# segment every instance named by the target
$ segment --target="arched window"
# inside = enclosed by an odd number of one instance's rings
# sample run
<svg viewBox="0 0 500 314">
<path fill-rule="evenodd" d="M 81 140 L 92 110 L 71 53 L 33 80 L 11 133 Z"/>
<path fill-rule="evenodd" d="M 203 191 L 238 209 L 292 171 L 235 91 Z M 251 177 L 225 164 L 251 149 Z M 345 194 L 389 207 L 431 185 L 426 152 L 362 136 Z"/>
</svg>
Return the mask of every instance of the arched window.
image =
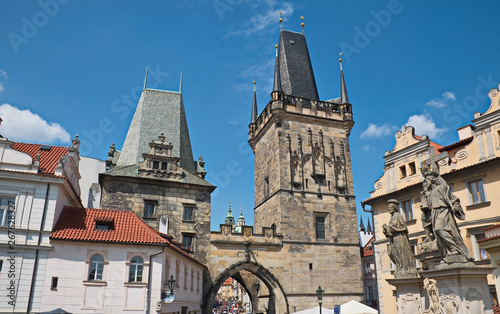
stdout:
<svg viewBox="0 0 500 314">
<path fill-rule="evenodd" d="M 129 282 L 142 282 L 143 272 L 143 260 L 140 256 L 136 256 L 131 259 L 129 271 Z"/>
<path fill-rule="evenodd" d="M 102 255 L 98 254 L 94 254 L 90 259 L 88 280 L 103 280 L 102 276 L 103 274 L 104 263 L 104 259 Z"/>
</svg>

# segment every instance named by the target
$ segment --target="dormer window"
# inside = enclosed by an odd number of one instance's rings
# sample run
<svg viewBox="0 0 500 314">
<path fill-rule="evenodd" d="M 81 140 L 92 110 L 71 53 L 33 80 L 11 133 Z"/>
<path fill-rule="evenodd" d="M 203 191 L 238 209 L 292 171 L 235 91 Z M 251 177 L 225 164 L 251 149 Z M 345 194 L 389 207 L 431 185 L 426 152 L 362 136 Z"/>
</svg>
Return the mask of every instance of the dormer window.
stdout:
<svg viewBox="0 0 500 314">
<path fill-rule="evenodd" d="M 95 230 L 102 231 L 109 231 L 111 230 L 113 226 L 113 222 L 111 221 L 100 221 L 96 220 Z"/>
</svg>

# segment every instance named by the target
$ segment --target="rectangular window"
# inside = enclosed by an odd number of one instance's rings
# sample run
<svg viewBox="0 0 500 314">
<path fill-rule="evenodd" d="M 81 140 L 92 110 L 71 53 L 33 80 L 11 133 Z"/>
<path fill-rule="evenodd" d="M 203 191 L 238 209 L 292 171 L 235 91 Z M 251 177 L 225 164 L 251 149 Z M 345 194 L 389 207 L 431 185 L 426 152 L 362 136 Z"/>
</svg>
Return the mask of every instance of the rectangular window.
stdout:
<svg viewBox="0 0 500 314">
<path fill-rule="evenodd" d="M 411 220 L 413 219 L 412 200 L 410 199 L 408 200 L 402 201 L 400 204 L 401 212 L 407 221 Z"/>
<path fill-rule="evenodd" d="M 167 171 L 167 164 L 168 166 L 167 162 L 162 162 L 161 166 L 161 170 L 165 171 L 166 169 Z"/>
<path fill-rule="evenodd" d="M 157 161 L 153 161 L 153 169 L 155 170 L 159 169 L 159 162 Z"/>
<path fill-rule="evenodd" d="M 193 242 L 193 236 L 191 235 L 187 235 L 183 234 L 182 237 L 182 245 L 185 247 L 190 249 L 191 250 Z"/>
<path fill-rule="evenodd" d="M 415 162 L 411 162 L 410 164 L 409 162 L 410 176 L 416 174 L 416 167 Z"/>
<path fill-rule="evenodd" d="M 481 179 L 470 182 L 467 183 L 467 184 L 472 204 L 477 204 L 481 203 L 486 202 L 486 200 L 484 190 L 483 181 L 484 180 Z"/>
<path fill-rule="evenodd" d="M 156 202 L 150 201 L 145 201 L 144 212 L 144 217 L 149 218 L 153 218 L 155 205 L 156 205 Z"/>
<path fill-rule="evenodd" d="M 58 282 L 58 277 L 52 277 L 51 286 L 51 290 L 57 290 Z"/>
<path fill-rule="evenodd" d="M 373 300 L 373 287 L 371 286 L 366 287 L 368 288 L 368 300 Z"/>
<path fill-rule="evenodd" d="M 14 216 L 15 204 L 15 198 L 13 197 L 0 197 L 0 226 L 4 226 L 5 227 L 9 226 L 10 223 Z"/>
<path fill-rule="evenodd" d="M 489 255 L 486 250 L 480 247 L 477 241 L 481 240 L 485 238 L 485 234 L 483 233 L 473 233 L 475 234 L 471 234 L 473 242 L 473 248 L 475 260 L 488 260 L 490 259 Z"/>
<path fill-rule="evenodd" d="M 400 173 L 400 179 L 402 179 L 406 177 L 407 177 L 406 168 L 404 164 L 403 166 L 401 166 L 399 167 Z"/>
<path fill-rule="evenodd" d="M 325 217 L 316 217 L 316 239 L 325 239 Z"/>
<path fill-rule="evenodd" d="M 370 264 L 369 262 L 365 264 L 365 274 L 370 274 L 372 273 L 371 262 Z"/>
<path fill-rule="evenodd" d="M 2 270 L 3 264 L 3 260 L 0 260 L 0 273 Z"/>
<path fill-rule="evenodd" d="M 185 206 L 184 209 L 183 216 L 183 220 L 186 221 L 194 221 L 194 207 L 190 206 Z"/>
</svg>

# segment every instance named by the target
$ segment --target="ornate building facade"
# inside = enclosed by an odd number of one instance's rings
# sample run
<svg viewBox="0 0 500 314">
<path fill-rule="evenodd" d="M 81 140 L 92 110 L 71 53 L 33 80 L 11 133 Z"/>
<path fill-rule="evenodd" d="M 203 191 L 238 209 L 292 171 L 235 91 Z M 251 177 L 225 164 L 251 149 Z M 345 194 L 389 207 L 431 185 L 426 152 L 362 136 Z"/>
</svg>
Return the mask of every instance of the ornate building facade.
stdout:
<svg viewBox="0 0 500 314">
<path fill-rule="evenodd" d="M 491 266 L 490 258 L 487 252 L 478 245 L 478 241 L 485 237 L 484 229 L 500 222 L 500 214 L 496 209 L 500 203 L 500 198 L 497 192 L 499 188 L 500 150 L 500 96 L 498 88 L 493 88 L 488 94 L 491 100 L 490 107 L 483 113 L 477 112 L 474 116 L 471 124 L 458 129 L 459 141 L 445 146 L 437 145 L 427 135 L 417 136 L 412 126 L 403 126 L 395 135 L 396 142 L 394 148 L 386 152 L 384 158 L 385 162 L 382 176 L 376 181 L 370 198 L 364 201 L 364 204 L 370 205 L 373 216 L 375 236 L 374 249 L 381 313 L 394 313 L 397 306 L 394 293 L 395 288 L 385 280 L 393 277 L 394 268 L 387 253 L 388 240 L 383 234 L 382 225 L 390 220 L 387 204 L 388 199 L 397 199 L 399 203 L 399 211 L 406 220 L 410 241 L 415 255 L 426 253 L 423 243 L 427 236 L 422 223 L 422 213 L 420 209 L 422 202 L 422 186 L 423 176 L 421 172 L 422 167 L 431 163 L 438 165 L 440 175 L 449 185 L 454 193 L 460 200 L 465 213 L 465 220 L 457 222 L 462 237 L 477 266 Z M 495 299 L 493 279 L 489 277 L 490 291 L 481 291 L 482 294 L 492 294 Z M 417 268 L 426 268 L 416 260 Z"/>
</svg>

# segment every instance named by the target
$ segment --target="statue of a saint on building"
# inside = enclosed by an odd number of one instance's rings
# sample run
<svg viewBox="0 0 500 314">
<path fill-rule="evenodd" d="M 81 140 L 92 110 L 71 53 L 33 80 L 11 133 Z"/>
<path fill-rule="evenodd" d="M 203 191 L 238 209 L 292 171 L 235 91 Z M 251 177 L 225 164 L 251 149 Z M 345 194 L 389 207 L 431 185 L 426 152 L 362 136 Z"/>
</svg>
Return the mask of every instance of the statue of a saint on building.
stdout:
<svg viewBox="0 0 500 314">
<path fill-rule="evenodd" d="M 382 226 L 384 235 L 389 239 L 388 254 L 391 260 L 396 265 L 395 276 L 397 278 L 412 277 L 417 277 L 414 261 L 415 261 L 411 246 L 409 241 L 407 225 L 402 215 L 397 210 L 399 202 L 393 198 L 388 201 L 388 207 L 391 217 L 389 224 L 385 224 Z"/>
<path fill-rule="evenodd" d="M 428 193 L 424 192 L 426 199 L 423 199 L 423 203 L 427 202 L 428 208 L 430 210 L 432 227 L 432 232 L 436 240 L 442 259 L 441 264 L 462 263 L 473 261 L 472 257 L 465 246 L 463 239 L 460 233 L 456 222 L 455 217 L 461 220 L 465 220 L 465 214 L 460 204 L 460 200 L 451 192 L 451 188 L 436 170 L 429 168 L 421 172 L 425 175 L 424 189 L 428 189 Z"/>
</svg>

